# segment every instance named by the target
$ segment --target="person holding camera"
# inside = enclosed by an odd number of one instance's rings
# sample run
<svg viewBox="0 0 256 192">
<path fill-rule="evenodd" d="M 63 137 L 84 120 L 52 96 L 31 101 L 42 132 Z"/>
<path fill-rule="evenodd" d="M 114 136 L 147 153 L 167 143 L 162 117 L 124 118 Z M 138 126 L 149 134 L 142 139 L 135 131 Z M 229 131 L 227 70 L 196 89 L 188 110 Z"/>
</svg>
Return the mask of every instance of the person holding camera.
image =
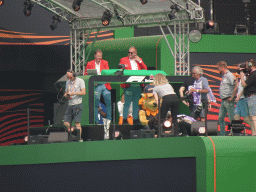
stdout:
<svg viewBox="0 0 256 192">
<path fill-rule="evenodd" d="M 76 129 L 80 129 L 80 140 L 78 141 L 82 142 L 81 135 L 82 131 L 80 121 L 81 121 L 82 109 L 82 95 L 85 95 L 86 93 L 84 80 L 75 76 L 73 70 L 69 69 L 66 74 L 68 79 L 69 79 L 66 83 L 66 88 L 65 92 L 64 97 L 67 97 L 69 101 L 68 104 L 64 117 L 64 126 L 70 131 L 74 131 L 70 129 L 70 124 L 74 119 Z"/>
<path fill-rule="evenodd" d="M 217 69 L 222 76 L 222 80 L 221 80 L 219 92 L 220 94 L 220 98 L 222 99 L 220 107 L 218 121 L 219 119 L 220 130 L 220 134 L 221 136 L 225 136 L 225 118 L 227 113 L 228 113 L 228 117 L 230 121 L 234 120 L 234 108 L 235 104 L 234 99 L 235 96 L 237 91 L 237 85 L 235 76 L 227 69 L 227 64 L 225 61 L 221 61 L 217 63 Z"/>
<path fill-rule="evenodd" d="M 122 89 L 123 87 L 124 92 L 125 100 L 123 112 L 123 122 L 126 122 L 127 120 L 129 107 L 132 100 L 133 102 L 133 119 L 129 122 L 131 123 L 128 124 L 133 125 L 133 121 L 135 121 L 139 122 L 138 117 L 138 109 L 139 111 L 138 104 L 139 100 L 141 97 L 141 88 L 140 84 L 121 84 Z M 123 65 L 125 65 L 125 70 L 143 70 L 143 69 L 147 70 L 147 66 L 146 65 L 143 61 L 137 54 L 137 49 L 134 47 L 130 47 L 128 52 L 128 56 L 126 57 L 121 58 L 119 63 Z"/>
<path fill-rule="evenodd" d="M 201 76 L 203 75 L 203 71 L 201 67 L 197 66 L 194 66 L 192 70 L 192 77 L 196 78 L 195 79 L 193 86 L 189 86 L 188 91 L 189 91 L 189 95 L 185 96 L 189 99 L 192 95 L 192 98 L 189 100 L 192 100 L 192 102 L 186 102 L 183 98 L 183 103 L 184 103 L 188 106 L 189 106 L 191 114 L 189 115 L 195 119 L 201 118 L 200 119 L 201 121 L 205 121 L 206 113 L 206 108 L 208 105 L 208 99 L 207 95 L 209 92 L 209 88 L 208 81 L 205 77 Z M 183 97 L 183 91 L 186 89 L 184 88 L 186 87 L 182 86 L 179 91 L 180 92 L 180 96 Z"/>
<path fill-rule="evenodd" d="M 241 79 L 241 83 L 244 88 L 244 95 L 246 99 L 246 102 L 248 109 L 250 121 L 252 122 L 253 126 L 254 127 L 251 127 L 252 132 L 252 136 L 255 136 L 256 134 L 255 130 L 256 126 L 256 63 L 254 59 L 251 59 L 246 62 L 246 68 L 248 71 L 248 76 L 245 81 L 244 78 L 245 75 L 244 70 L 241 70 L 240 73 Z"/>
<path fill-rule="evenodd" d="M 244 94 L 244 88 L 241 83 L 241 78 L 240 81 L 238 83 L 238 87 L 237 96 L 235 100 L 236 105 L 234 113 L 234 119 L 236 120 L 240 120 L 241 117 L 243 117 L 244 121 L 245 122 L 250 125 L 251 128 L 253 133 L 253 128 L 252 130 L 253 125 L 251 121 L 250 120 L 247 106 L 246 101 Z M 245 72 L 247 75 L 246 63 L 242 63 L 238 65 L 238 68 L 236 72 L 237 76 L 238 78 L 241 70 L 242 70 L 244 74 Z M 246 80 L 246 76 L 243 77 L 244 81 Z"/>
</svg>

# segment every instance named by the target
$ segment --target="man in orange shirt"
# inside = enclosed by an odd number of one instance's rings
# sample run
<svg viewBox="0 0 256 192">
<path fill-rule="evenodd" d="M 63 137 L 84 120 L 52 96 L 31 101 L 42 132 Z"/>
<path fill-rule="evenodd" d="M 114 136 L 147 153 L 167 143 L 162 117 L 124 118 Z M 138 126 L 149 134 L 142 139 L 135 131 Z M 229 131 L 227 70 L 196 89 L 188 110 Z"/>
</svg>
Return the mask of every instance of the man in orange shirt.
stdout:
<svg viewBox="0 0 256 192">
<path fill-rule="evenodd" d="M 123 114 L 123 119 L 128 120 L 129 125 L 130 124 L 131 126 L 133 124 L 133 120 L 138 121 L 138 104 L 139 100 L 141 97 L 141 88 L 139 84 L 122 84 L 121 86 L 124 90 L 125 101 L 124 105 Z M 128 56 L 120 59 L 120 64 L 124 64 L 126 70 L 140 70 L 144 69 L 147 70 L 147 66 L 146 65 L 140 57 L 138 57 L 137 53 L 137 49 L 134 47 L 130 47 L 128 52 Z M 133 119 L 131 119 L 129 120 L 127 119 L 129 106 L 130 106 L 131 101 L 133 101 Z"/>
<path fill-rule="evenodd" d="M 96 85 L 94 95 L 95 95 L 94 112 L 95 123 L 97 124 L 99 123 L 98 112 L 98 107 L 100 99 L 101 94 L 102 94 L 105 101 L 106 107 L 106 120 L 104 124 L 104 130 L 105 134 L 104 135 L 104 139 L 109 139 L 109 129 L 112 118 L 111 111 L 112 111 L 111 102 L 111 91 L 110 93 L 111 87 L 109 83 L 105 83 L 107 84 L 98 84 Z M 107 61 L 102 59 L 102 51 L 100 50 L 96 50 L 94 54 L 94 57 L 95 59 L 87 63 L 87 66 L 86 66 L 84 75 L 87 75 L 87 69 L 96 69 L 97 71 L 97 75 L 101 75 L 101 71 L 105 69 L 109 69 L 109 66 Z"/>
</svg>

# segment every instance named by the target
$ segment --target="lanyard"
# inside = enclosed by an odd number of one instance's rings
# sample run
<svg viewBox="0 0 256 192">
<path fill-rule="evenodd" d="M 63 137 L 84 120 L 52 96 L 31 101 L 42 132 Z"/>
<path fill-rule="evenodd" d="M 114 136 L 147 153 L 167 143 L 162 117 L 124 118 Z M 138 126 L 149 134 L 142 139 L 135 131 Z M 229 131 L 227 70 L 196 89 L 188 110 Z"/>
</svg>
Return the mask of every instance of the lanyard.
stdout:
<svg viewBox="0 0 256 192">
<path fill-rule="evenodd" d="M 75 80 L 71 89 L 71 80 L 70 82 L 68 90 L 68 94 L 69 93 L 74 91 L 75 84 Z"/>
</svg>

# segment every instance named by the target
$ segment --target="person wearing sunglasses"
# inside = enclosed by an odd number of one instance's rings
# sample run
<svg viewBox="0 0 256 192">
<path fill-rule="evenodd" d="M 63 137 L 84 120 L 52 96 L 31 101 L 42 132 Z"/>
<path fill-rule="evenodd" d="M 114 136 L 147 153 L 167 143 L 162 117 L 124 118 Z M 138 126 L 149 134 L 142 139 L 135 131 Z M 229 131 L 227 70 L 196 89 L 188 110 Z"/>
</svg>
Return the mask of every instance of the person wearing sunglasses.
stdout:
<svg viewBox="0 0 256 192">
<path fill-rule="evenodd" d="M 131 101 L 133 101 L 133 119 L 129 120 L 128 123 L 133 126 L 133 122 L 139 122 L 138 117 L 138 112 L 139 108 L 138 104 L 139 100 L 141 97 L 141 88 L 140 84 L 122 84 L 121 87 L 123 88 L 124 92 L 125 100 L 123 112 L 123 122 L 126 123 L 128 114 L 128 112 Z M 147 70 L 147 66 L 146 65 L 143 61 L 137 54 L 137 49 L 134 47 L 130 47 L 128 52 L 128 56 L 126 57 L 121 58 L 119 64 L 121 64 L 125 65 L 125 70 Z"/>
</svg>

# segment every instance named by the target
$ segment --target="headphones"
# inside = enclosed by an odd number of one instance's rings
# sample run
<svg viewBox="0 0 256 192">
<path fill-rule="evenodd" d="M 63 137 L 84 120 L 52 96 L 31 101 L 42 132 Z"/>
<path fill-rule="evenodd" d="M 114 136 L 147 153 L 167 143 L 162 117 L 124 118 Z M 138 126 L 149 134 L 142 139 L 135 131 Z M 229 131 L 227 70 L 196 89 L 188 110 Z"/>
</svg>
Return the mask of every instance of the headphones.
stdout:
<svg viewBox="0 0 256 192">
<path fill-rule="evenodd" d="M 250 59 L 246 61 L 249 63 L 247 63 L 249 67 L 255 66 L 255 60 L 254 59 Z"/>
<path fill-rule="evenodd" d="M 74 71 L 70 69 L 68 69 L 67 72 L 72 73 L 73 77 L 76 77 L 76 75 Z"/>
</svg>

